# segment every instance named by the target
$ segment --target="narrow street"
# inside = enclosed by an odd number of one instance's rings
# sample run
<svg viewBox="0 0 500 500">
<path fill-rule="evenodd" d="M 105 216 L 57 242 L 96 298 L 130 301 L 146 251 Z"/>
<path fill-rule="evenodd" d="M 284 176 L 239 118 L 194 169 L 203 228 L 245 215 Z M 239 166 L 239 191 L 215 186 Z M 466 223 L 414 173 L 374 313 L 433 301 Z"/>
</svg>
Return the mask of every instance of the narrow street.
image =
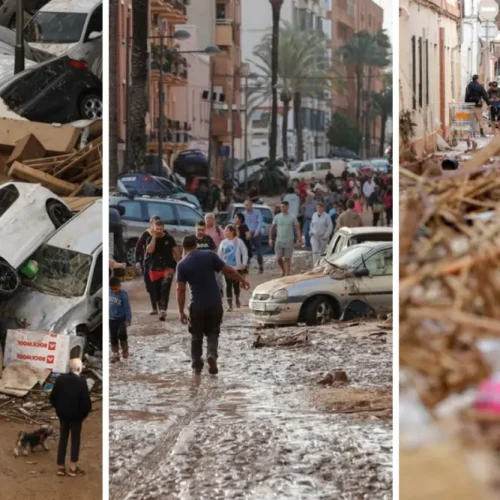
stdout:
<svg viewBox="0 0 500 500">
<path fill-rule="evenodd" d="M 189 499 L 392 499 L 392 410 L 337 415 L 332 408 L 347 408 L 358 389 L 367 389 L 367 396 L 384 399 L 392 409 L 392 334 L 382 341 L 358 330 L 355 334 L 343 332 L 341 325 L 310 328 L 298 327 L 259 331 L 262 336 L 307 332 L 309 342 L 305 346 L 252 348 L 256 337 L 247 308 L 226 315 L 220 339 L 219 376 L 193 377 L 190 365 L 190 336 L 177 319 L 174 291 L 166 324 L 149 315 L 149 302 L 141 278 L 124 285 L 130 296 L 134 315 L 129 334 L 131 358 L 111 366 L 110 378 L 110 499 Z M 333 389 L 317 385 L 325 373 L 334 370 L 345 370 L 351 383 L 346 389 Z M 266 274 L 251 274 L 252 286 L 275 277 L 276 270 L 272 260 L 266 261 Z M 249 291 L 243 297 L 243 304 L 248 304 Z"/>
</svg>

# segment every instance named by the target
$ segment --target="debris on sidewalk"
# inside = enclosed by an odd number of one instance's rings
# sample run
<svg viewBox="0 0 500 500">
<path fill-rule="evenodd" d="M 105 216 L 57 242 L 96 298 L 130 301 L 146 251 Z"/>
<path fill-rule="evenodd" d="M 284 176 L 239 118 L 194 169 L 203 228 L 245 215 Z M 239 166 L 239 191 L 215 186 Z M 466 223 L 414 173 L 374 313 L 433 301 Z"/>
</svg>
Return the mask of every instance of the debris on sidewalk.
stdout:
<svg viewBox="0 0 500 500">
<path fill-rule="evenodd" d="M 401 174 L 413 181 L 401 195 L 400 272 L 400 363 L 419 376 L 418 384 L 423 403 L 431 409 L 454 392 L 463 390 L 472 384 L 477 384 L 488 376 L 489 370 L 477 345 L 477 339 L 500 336 L 500 312 L 498 308 L 498 298 L 500 294 L 499 266 L 500 256 L 500 219 L 490 216 L 500 208 L 500 162 L 489 164 L 490 157 L 500 153 L 500 137 L 496 137 L 455 171 L 435 178 L 417 176 L 402 168 Z"/>
</svg>

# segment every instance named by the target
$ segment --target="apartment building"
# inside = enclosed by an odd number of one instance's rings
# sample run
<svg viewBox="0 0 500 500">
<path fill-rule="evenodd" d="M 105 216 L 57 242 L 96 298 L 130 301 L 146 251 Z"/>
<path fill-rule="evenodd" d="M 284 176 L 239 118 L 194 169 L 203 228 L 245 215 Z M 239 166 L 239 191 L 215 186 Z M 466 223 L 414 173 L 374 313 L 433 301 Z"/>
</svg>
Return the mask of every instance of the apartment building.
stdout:
<svg viewBox="0 0 500 500">
<path fill-rule="evenodd" d="M 343 47 L 354 34 L 361 31 L 367 31 L 371 33 L 376 33 L 383 29 L 384 10 L 372 0 L 332 0 L 332 6 L 329 14 L 332 24 L 332 52 L 334 56 L 342 46 Z M 348 117 L 352 120 L 356 120 L 357 98 L 355 89 L 357 85 L 355 67 L 336 64 L 335 69 L 339 76 L 345 80 L 346 84 L 345 88 L 339 88 L 337 79 L 333 81 L 332 100 L 334 110 Z M 379 117 L 369 119 L 371 130 L 362 130 L 363 134 L 369 132 L 370 144 L 364 143 L 362 147 L 363 151 L 367 156 L 376 155 L 378 150 L 381 133 L 381 121 Z M 383 88 L 383 71 L 373 68 L 367 68 L 363 84 L 374 92 L 380 92 Z M 362 108 L 362 115 L 368 110 Z"/>
<path fill-rule="evenodd" d="M 415 125 L 414 147 L 418 155 L 437 150 L 437 134 L 449 138 L 449 105 L 453 100 L 460 101 L 463 93 L 460 87 L 463 83 L 461 79 L 460 40 L 460 10 L 458 0 L 400 0 L 400 110 L 410 110 Z"/>
<path fill-rule="evenodd" d="M 320 95 L 303 97 L 301 110 L 303 127 L 304 145 L 304 155 L 306 159 L 326 155 L 329 149 L 326 131 L 331 114 L 331 95 L 329 91 L 325 91 Z M 249 63 L 249 72 L 259 72 L 253 62 L 253 50 L 260 42 L 262 38 L 270 29 L 272 24 L 270 0 L 252 0 L 252 2 L 244 2 L 242 25 L 243 31 L 242 46 L 242 55 L 243 61 Z M 331 9 L 331 0 L 288 0 L 283 3 L 281 14 L 281 19 L 294 23 L 299 29 L 314 29 L 323 33 L 326 37 L 331 38 L 331 20 L 328 14 Z M 249 157 L 259 157 L 262 152 L 269 149 L 268 141 L 270 121 L 270 102 L 265 102 L 257 109 L 253 111 L 253 115 L 249 129 Z M 289 156 L 295 156 L 295 150 L 290 148 L 295 142 L 293 127 L 294 119 L 292 111 L 289 117 L 289 129 L 288 134 L 289 140 Z M 282 121 L 279 117 L 278 124 L 278 156 L 283 155 L 281 140 L 281 127 Z M 280 115 L 282 110 L 280 105 L 279 110 Z"/>
</svg>

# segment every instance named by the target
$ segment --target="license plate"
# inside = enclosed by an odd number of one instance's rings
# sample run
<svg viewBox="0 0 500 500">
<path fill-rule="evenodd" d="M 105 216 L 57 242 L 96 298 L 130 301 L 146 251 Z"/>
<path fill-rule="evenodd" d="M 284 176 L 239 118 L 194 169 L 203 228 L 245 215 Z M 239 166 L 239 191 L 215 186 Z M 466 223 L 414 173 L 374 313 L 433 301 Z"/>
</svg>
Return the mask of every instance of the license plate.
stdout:
<svg viewBox="0 0 500 500">
<path fill-rule="evenodd" d="M 252 308 L 253 309 L 257 311 L 266 311 L 266 304 L 264 303 L 253 303 Z"/>
</svg>

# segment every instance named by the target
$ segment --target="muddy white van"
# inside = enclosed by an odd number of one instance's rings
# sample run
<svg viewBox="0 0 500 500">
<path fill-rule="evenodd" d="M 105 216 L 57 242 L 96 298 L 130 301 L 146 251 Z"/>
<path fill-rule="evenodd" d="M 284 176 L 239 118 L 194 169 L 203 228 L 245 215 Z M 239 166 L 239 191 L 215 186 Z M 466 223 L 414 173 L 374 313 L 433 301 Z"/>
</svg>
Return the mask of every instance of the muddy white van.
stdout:
<svg viewBox="0 0 500 500">
<path fill-rule="evenodd" d="M 290 171 L 290 181 L 299 181 L 303 179 L 310 182 L 313 178 L 319 180 L 324 179 L 329 172 L 336 177 L 340 177 L 347 166 L 343 160 L 336 160 L 325 158 L 323 159 L 317 159 L 309 160 L 299 163 L 294 169 Z"/>
</svg>

